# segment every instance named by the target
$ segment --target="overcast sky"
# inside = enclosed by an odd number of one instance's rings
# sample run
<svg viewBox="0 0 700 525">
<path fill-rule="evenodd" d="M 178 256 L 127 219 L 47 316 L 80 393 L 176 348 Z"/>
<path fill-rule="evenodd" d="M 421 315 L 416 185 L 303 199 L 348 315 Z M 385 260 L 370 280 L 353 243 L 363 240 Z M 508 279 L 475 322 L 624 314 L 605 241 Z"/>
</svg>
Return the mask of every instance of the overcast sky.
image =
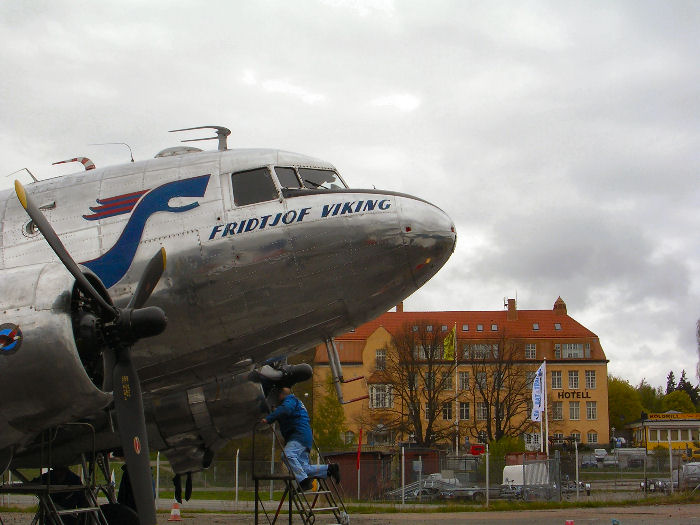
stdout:
<svg viewBox="0 0 700 525">
<path fill-rule="evenodd" d="M 694 325 L 700 316 L 700 96 L 700 2 L 692 1 L 468 2 L 365 0 L 175 1 L 29 1 L 0 3 L 0 139 L 3 155 L 2 176 L 26 166 L 41 180 L 77 170 L 75 166 L 51 167 L 52 162 L 84 154 L 100 166 L 129 160 L 127 149 L 119 146 L 89 146 L 98 142 L 127 142 L 140 160 L 178 142 L 167 130 L 198 125 L 220 124 L 232 129 L 229 147 L 273 147 L 317 156 L 334 163 L 351 186 L 399 190 L 420 196 L 443 208 L 456 222 L 458 249 L 441 272 L 405 303 L 406 310 L 499 310 L 505 297 L 517 297 L 519 309 L 550 309 L 559 295 L 566 301 L 569 314 L 597 334 L 610 361 L 609 372 L 637 383 L 644 377 L 654 385 L 664 385 L 667 371 L 685 369 L 693 382 L 698 359 Z M 0 188 L 10 187 L 14 176 L 0 179 Z"/>
</svg>

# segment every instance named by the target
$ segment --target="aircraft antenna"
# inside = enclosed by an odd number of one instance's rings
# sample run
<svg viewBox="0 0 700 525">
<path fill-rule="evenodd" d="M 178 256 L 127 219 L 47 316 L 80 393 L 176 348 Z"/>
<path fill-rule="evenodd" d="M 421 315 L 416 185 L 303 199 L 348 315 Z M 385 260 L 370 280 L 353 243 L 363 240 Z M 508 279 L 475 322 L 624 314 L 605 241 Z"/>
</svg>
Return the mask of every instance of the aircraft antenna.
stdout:
<svg viewBox="0 0 700 525">
<path fill-rule="evenodd" d="M 6 175 L 5 177 L 8 177 L 21 171 L 26 170 L 32 178 L 34 182 L 39 182 L 38 180 L 29 169 L 25 167 L 26 168 L 22 168 L 11 173 Z"/>
<path fill-rule="evenodd" d="M 177 132 L 202 129 L 212 129 L 216 131 L 216 136 L 196 139 L 189 139 L 183 140 L 180 142 L 188 142 L 218 139 L 218 150 L 223 151 L 227 150 L 227 137 L 232 133 L 228 128 L 220 126 L 200 126 L 198 127 L 194 127 L 171 130 L 168 132 Z"/>
<path fill-rule="evenodd" d="M 127 147 L 129 149 L 131 162 L 133 163 L 134 161 L 132 150 L 128 144 L 123 142 L 110 142 L 106 143 L 93 143 L 88 145 L 123 145 Z"/>
<path fill-rule="evenodd" d="M 83 166 L 86 171 L 95 169 L 95 164 L 89 158 L 85 157 L 77 157 L 65 160 L 52 163 L 52 165 L 75 162 L 80 162 Z"/>
</svg>

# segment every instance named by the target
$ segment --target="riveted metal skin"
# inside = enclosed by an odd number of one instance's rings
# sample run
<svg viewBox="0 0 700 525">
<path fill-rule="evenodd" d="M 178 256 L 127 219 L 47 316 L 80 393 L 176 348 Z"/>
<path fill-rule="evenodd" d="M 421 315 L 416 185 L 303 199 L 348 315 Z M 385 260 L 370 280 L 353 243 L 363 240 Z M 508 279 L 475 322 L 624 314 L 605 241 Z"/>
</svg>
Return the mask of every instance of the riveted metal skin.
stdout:
<svg viewBox="0 0 700 525">
<path fill-rule="evenodd" d="M 335 170 L 328 162 L 295 153 L 260 149 L 196 152 L 82 172 L 32 184 L 25 188 L 39 207 L 52 202 L 43 212 L 74 259 L 90 268 L 106 284 L 116 306 L 125 307 L 146 264 L 160 246 L 167 250 L 167 268 L 147 303 L 165 310 L 169 324 L 161 335 L 136 343 L 132 354 L 143 390 L 149 424 L 158 428 L 158 436 L 149 436 L 153 451 L 180 447 L 174 441 L 182 432 L 175 423 L 178 417 L 188 416 L 199 431 L 198 446 L 228 437 L 238 430 L 223 422 L 245 412 L 243 404 L 208 401 L 207 388 L 224 384 L 240 372 L 238 363 L 250 359 L 254 365 L 297 353 L 380 315 L 417 290 L 445 264 L 456 246 L 455 224 L 441 209 L 417 197 L 389 191 L 337 187 L 333 189 L 283 188 L 275 175 L 275 166 Z M 49 424 L 70 421 L 108 405 L 110 396 L 101 392 L 82 369 L 70 322 L 70 291 L 74 283 L 40 235 L 34 233 L 14 193 L 1 190 L 0 323 L 17 323 L 25 339 L 20 351 L 0 357 L 0 396 L 7 401 L 26 395 L 21 401 L 0 404 L 0 450 L 11 445 L 20 453 L 23 445 Z M 272 198 L 240 207 L 235 205 L 231 174 L 259 168 L 267 169 L 277 192 Z M 257 404 L 256 395 L 235 380 L 247 403 Z M 205 405 L 191 392 L 200 387 Z M 61 375 L 63 389 L 53 382 L 53 375 Z M 182 411 L 171 407 L 183 402 Z"/>
</svg>

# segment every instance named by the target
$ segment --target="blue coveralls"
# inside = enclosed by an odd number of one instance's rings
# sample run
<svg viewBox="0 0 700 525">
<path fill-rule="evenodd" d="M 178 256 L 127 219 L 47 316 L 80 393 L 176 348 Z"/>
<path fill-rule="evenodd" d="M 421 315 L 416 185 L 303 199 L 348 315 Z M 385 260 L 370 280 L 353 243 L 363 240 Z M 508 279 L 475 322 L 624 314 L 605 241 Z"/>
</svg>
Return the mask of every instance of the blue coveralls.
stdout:
<svg viewBox="0 0 700 525">
<path fill-rule="evenodd" d="M 303 403 L 294 394 L 289 394 L 277 408 L 264 419 L 269 423 L 279 422 L 280 430 L 286 442 L 284 451 L 296 479 L 299 484 L 307 478 L 327 478 L 328 465 L 309 465 L 309 452 L 312 445 L 312 435 L 308 413 Z"/>
</svg>

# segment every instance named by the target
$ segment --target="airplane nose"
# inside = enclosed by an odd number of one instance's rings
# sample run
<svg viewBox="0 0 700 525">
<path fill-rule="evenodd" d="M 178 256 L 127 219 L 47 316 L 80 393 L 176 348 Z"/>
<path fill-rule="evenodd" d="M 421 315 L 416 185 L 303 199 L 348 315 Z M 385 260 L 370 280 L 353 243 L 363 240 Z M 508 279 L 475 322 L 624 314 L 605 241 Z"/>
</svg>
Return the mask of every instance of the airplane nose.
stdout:
<svg viewBox="0 0 700 525">
<path fill-rule="evenodd" d="M 439 208 L 425 201 L 418 199 L 406 199 L 401 206 L 401 224 L 403 240 L 407 250 L 408 261 L 416 286 L 420 287 L 432 277 L 447 261 L 454 251 L 456 244 L 456 231 L 454 223 L 446 213 Z"/>
</svg>

